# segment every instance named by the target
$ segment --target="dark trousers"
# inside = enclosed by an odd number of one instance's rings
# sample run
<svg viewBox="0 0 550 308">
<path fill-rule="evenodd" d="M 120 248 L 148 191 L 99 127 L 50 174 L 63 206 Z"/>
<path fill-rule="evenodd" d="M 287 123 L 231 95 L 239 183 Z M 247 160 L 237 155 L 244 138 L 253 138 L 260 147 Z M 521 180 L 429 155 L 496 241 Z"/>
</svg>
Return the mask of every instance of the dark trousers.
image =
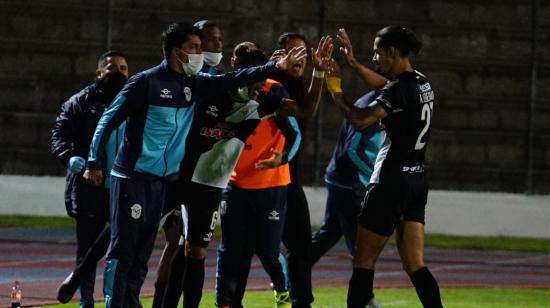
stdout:
<svg viewBox="0 0 550 308">
<path fill-rule="evenodd" d="M 325 211 L 324 221 L 320 229 L 312 235 L 311 254 L 311 260 L 313 265 L 338 242 L 343 235 L 348 249 L 352 257 L 355 256 L 357 235 L 357 217 L 361 208 L 361 204 L 365 191 L 364 189 L 348 189 L 329 184 L 327 184 L 328 192 Z"/>
<path fill-rule="evenodd" d="M 290 295 L 296 307 L 303 305 L 307 307 L 313 300 L 311 280 L 311 268 L 310 255 L 311 233 L 310 215 L 307 200 L 304 192 L 302 186 L 294 184 L 289 184 L 287 194 L 287 213 L 285 219 L 284 231 L 282 240 L 287 250 L 287 255 L 288 275 L 291 288 Z"/>
<path fill-rule="evenodd" d="M 138 178 L 125 179 L 112 176 L 111 181 L 111 241 L 107 255 L 104 282 L 105 307 L 116 307 L 135 308 L 139 307 L 139 294 L 148 270 L 147 263 L 151 255 L 161 216 L 165 197 L 165 182 L 161 180 L 142 179 Z"/>
<path fill-rule="evenodd" d="M 76 234 L 77 244 L 76 263 L 78 267 L 82 264 L 88 251 L 93 245 L 106 226 L 107 222 L 106 217 L 86 217 L 76 216 Z M 96 274 L 96 267 L 97 261 L 96 261 L 85 268 L 87 269 L 81 273 L 82 282 L 80 286 L 80 307 L 87 308 L 94 308 L 94 300 L 93 296 Z M 108 206 L 104 205 L 98 204 L 98 206 Z"/>
<path fill-rule="evenodd" d="M 279 187 L 263 189 L 252 189 L 246 190 L 230 186 L 226 192 L 226 199 L 220 210 L 221 215 L 222 238 L 218 251 L 218 263 L 216 278 L 216 301 L 218 305 L 229 305 L 233 307 L 239 307 L 244 294 L 252 257 L 254 253 L 258 256 L 264 268 L 270 277 L 276 291 L 286 291 L 289 287 L 285 272 L 285 265 L 279 254 L 286 210 L 286 199 L 287 187 Z"/>
</svg>

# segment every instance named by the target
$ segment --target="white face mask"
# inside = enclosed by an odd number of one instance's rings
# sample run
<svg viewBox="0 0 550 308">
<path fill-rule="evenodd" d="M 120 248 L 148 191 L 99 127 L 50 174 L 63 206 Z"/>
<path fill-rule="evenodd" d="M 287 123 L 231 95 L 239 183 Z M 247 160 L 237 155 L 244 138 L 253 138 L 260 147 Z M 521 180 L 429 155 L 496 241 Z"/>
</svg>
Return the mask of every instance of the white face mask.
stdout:
<svg viewBox="0 0 550 308">
<path fill-rule="evenodd" d="M 211 67 L 215 67 L 216 66 L 220 63 L 223 56 L 222 53 L 216 53 L 203 51 L 204 61 L 205 63 Z"/>
<path fill-rule="evenodd" d="M 188 61 L 189 62 L 185 63 L 179 59 L 177 59 L 181 62 L 183 71 L 188 75 L 194 75 L 199 72 L 202 68 L 204 59 L 203 54 L 186 54 L 188 57 Z"/>
</svg>

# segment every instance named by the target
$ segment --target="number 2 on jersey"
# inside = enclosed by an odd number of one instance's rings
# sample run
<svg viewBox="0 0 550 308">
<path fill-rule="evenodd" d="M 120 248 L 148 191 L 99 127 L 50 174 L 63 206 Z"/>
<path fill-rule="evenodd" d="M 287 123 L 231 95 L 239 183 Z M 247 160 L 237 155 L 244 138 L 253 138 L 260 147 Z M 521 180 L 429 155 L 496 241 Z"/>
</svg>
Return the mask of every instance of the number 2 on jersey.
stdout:
<svg viewBox="0 0 550 308">
<path fill-rule="evenodd" d="M 422 108 L 421 115 L 421 121 L 425 121 L 425 125 L 421 131 L 417 139 L 415 146 L 415 150 L 421 150 L 425 147 L 426 143 L 427 142 L 421 140 L 428 131 L 430 127 L 431 115 L 431 111 L 430 104 L 432 103 L 425 103 Z"/>
</svg>

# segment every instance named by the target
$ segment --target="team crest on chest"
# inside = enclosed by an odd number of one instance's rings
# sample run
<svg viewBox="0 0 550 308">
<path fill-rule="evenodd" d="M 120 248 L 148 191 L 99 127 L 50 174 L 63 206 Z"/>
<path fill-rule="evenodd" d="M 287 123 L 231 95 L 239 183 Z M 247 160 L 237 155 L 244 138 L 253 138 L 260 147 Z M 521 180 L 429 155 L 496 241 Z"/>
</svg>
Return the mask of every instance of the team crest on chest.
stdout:
<svg viewBox="0 0 550 308">
<path fill-rule="evenodd" d="M 190 88 L 186 86 L 185 88 L 184 86 L 184 92 L 185 98 L 187 102 L 190 102 L 192 97 L 192 93 Z"/>
</svg>

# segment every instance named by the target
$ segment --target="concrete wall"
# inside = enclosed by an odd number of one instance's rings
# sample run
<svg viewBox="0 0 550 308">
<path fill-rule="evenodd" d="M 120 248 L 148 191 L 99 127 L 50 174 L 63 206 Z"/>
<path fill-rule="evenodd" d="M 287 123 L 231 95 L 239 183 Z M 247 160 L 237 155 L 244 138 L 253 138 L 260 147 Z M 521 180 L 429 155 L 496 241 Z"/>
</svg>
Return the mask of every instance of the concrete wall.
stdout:
<svg viewBox="0 0 550 308">
<path fill-rule="evenodd" d="M 519 194 L 476 192 L 463 192 L 435 190 L 430 192 L 426 213 L 426 232 L 456 235 L 498 236 L 499 235 L 550 238 L 550 225 L 547 220 L 550 215 L 550 195 L 542 196 L 527 196 Z M 45 216 L 66 216 L 63 198 L 64 178 L 56 177 L 8 176 L 0 174 L 0 215 L 11 215 L 15 214 Z M 318 226 L 322 224 L 324 214 L 327 191 L 324 187 L 306 187 L 305 191 L 309 203 L 311 223 Z"/>
<path fill-rule="evenodd" d="M 114 0 L 111 46 L 127 53 L 131 71 L 136 72 L 158 63 L 162 57 L 159 34 L 167 23 L 180 20 L 189 21 L 205 18 L 217 21 L 223 28 L 227 56 L 234 44 L 244 40 L 256 41 L 267 52 L 274 50 L 276 37 L 285 30 L 305 33 L 313 44 L 322 33 L 334 33 L 338 27 L 346 27 L 351 35 L 356 54 L 363 63 L 370 63 L 373 33 L 387 24 L 404 24 L 414 29 L 425 44 L 422 54 L 414 60 L 415 67 L 427 75 L 435 87 L 437 99 L 428 159 L 431 170 L 432 187 L 443 189 L 504 191 L 517 192 L 525 191 L 528 161 L 532 158 L 534 191 L 550 193 L 550 17 L 550 2 L 538 1 L 538 80 L 533 88 L 537 91 L 534 116 L 530 118 L 531 76 L 531 3 L 527 0 L 451 1 L 447 0 L 411 1 L 400 0 L 388 2 L 370 0 L 314 1 L 258 1 L 248 0 L 172 1 Z M 50 129 L 62 102 L 92 80 L 97 57 L 106 47 L 107 20 L 106 13 L 107 1 L 61 0 L 9 1 L 0 1 L 0 167 L 0 173 L 10 174 L 57 175 L 63 174 L 63 168 L 49 153 Z M 306 183 L 311 183 L 322 176 L 323 169 L 330 156 L 341 118 L 340 114 L 327 101 L 320 112 L 320 135 L 315 134 L 315 121 L 310 122 L 304 159 Z M 346 70 L 344 87 L 350 98 L 356 98 L 366 90 L 350 70 Z M 534 153 L 528 154 L 528 134 L 531 123 L 534 131 Z"/>
</svg>

